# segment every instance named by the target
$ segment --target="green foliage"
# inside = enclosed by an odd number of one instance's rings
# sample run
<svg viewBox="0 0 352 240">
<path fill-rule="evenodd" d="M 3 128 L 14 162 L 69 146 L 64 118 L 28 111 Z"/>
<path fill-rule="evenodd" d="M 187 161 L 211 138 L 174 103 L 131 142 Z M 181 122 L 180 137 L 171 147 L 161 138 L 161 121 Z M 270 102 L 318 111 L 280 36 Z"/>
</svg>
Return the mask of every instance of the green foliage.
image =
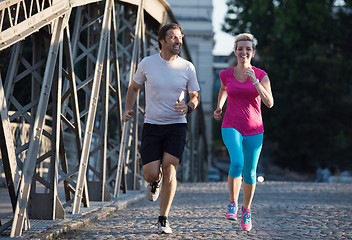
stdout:
<svg viewBox="0 0 352 240">
<path fill-rule="evenodd" d="M 257 0 L 231 0 L 227 2 L 229 8 L 223 27 L 223 31 L 236 35 L 242 32 L 250 32 L 258 39 L 257 55 L 261 57 L 253 63 L 268 72 L 271 81 L 275 104 L 274 108 L 269 110 L 263 107 L 264 122 L 266 133 L 266 138 L 279 144 L 274 157 L 276 164 L 295 170 L 308 172 L 312 171 L 319 165 L 325 164 L 343 170 L 352 168 L 352 147 L 352 128 L 349 123 L 352 118 L 352 83 L 351 79 L 352 71 L 352 28 L 346 26 L 352 26 L 352 6 L 351 1 L 346 1 L 341 5 L 337 6 L 334 0 L 275 0 L 271 1 Z"/>
</svg>

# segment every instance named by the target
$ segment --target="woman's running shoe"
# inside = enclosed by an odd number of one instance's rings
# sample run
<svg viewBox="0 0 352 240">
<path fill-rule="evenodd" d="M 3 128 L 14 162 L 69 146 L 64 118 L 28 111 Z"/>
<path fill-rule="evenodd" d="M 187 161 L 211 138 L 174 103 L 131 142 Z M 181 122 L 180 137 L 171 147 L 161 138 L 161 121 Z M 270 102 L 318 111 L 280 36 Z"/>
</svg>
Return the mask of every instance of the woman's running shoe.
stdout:
<svg viewBox="0 0 352 240">
<path fill-rule="evenodd" d="M 242 206 L 241 213 L 242 211 L 242 216 L 241 225 L 242 229 L 246 231 L 250 231 L 252 229 L 252 225 L 250 209 L 247 209 Z"/>
<path fill-rule="evenodd" d="M 229 220 L 235 220 L 237 219 L 237 215 L 238 207 L 232 204 L 229 204 L 227 210 L 227 214 L 226 212 L 225 218 Z"/>
</svg>

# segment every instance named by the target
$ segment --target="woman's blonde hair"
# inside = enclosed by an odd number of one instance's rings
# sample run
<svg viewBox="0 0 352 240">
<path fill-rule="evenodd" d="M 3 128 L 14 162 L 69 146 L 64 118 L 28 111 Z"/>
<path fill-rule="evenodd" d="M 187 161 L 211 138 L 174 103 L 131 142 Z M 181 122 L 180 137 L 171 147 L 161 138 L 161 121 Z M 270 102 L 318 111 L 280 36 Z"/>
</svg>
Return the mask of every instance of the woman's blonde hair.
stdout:
<svg viewBox="0 0 352 240">
<path fill-rule="evenodd" d="M 252 47 L 254 51 L 256 48 L 257 42 L 253 35 L 248 33 L 244 33 L 237 35 L 237 36 L 234 43 L 234 50 L 238 49 L 237 48 L 237 45 L 239 41 L 251 41 L 252 43 Z"/>
</svg>

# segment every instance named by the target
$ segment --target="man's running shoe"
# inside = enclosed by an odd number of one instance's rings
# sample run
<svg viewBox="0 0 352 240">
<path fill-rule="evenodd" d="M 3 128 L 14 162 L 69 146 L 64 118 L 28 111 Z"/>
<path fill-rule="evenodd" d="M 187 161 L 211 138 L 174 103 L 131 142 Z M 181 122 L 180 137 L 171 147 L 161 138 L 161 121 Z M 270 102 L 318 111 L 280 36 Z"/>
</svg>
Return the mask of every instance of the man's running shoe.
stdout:
<svg viewBox="0 0 352 240">
<path fill-rule="evenodd" d="M 246 231 L 250 231 L 252 229 L 252 225 L 250 209 L 245 209 L 242 205 L 241 213 L 242 211 L 242 216 L 241 225 L 242 229 Z"/>
<path fill-rule="evenodd" d="M 160 219 L 159 217 L 158 226 L 158 230 L 160 234 L 171 234 L 172 232 L 172 230 L 169 225 L 169 221 L 164 219 Z"/>
<path fill-rule="evenodd" d="M 160 180 L 157 182 L 149 183 L 146 189 L 146 198 L 151 201 L 153 202 L 157 200 L 159 195 L 160 190 L 161 180 Z"/>
<path fill-rule="evenodd" d="M 235 220 L 237 219 L 237 215 L 238 207 L 233 205 L 234 204 L 229 204 L 227 210 L 227 214 L 226 212 L 225 218 L 229 220 Z"/>
</svg>

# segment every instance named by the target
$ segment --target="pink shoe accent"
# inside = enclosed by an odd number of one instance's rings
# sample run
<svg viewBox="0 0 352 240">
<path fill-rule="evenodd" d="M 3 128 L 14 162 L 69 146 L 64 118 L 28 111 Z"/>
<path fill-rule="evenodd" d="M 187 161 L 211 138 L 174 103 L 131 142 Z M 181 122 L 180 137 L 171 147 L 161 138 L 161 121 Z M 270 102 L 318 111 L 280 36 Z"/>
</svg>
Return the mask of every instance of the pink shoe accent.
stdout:
<svg viewBox="0 0 352 240">
<path fill-rule="evenodd" d="M 225 218 L 229 220 L 236 220 L 237 218 L 237 213 L 238 207 L 232 204 L 229 204 L 227 210 L 227 214 L 226 212 Z"/>
<path fill-rule="evenodd" d="M 241 225 L 242 229 L 246 231 L 250 231 L 252 229 L 252 225 L 250 209 L 247 209 L 242 206 L 241 212 L 242 214 Z"/>
</svg>

